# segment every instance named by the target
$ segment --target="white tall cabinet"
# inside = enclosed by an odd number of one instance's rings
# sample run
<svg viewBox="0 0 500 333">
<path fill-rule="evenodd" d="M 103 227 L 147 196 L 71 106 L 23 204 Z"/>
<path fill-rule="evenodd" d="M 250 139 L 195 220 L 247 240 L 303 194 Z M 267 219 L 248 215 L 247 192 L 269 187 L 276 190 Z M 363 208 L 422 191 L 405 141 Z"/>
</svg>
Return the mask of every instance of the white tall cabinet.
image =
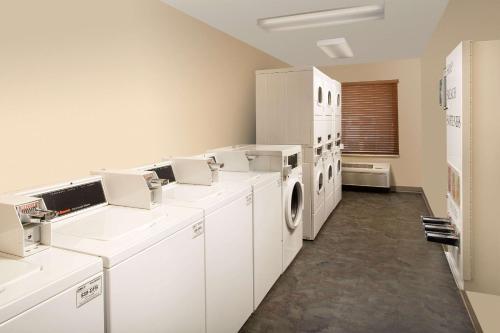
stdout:
<svg viewBox="0 0 500 333">
<path fill-rule="evenodd" d="M 304 238 L 313 240 L 341 198 L 341 156 L 340 152 L 341 142 L 341 84 L 334 80 L 314 67 L 291 68 L 256 71 L 256 140 L 258 144 L 295 144 L 302 145 L 305 195 L 303 222 Z"/>
</svg>

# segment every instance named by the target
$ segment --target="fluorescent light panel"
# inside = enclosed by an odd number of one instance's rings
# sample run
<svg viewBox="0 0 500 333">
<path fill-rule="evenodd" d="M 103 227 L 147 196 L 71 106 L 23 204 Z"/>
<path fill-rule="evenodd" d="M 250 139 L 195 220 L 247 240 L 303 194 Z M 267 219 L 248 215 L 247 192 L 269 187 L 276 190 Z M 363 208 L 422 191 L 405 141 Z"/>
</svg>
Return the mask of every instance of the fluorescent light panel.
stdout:
<svg viewBox="0 0 500 333">
<path fill-rule="evenodd" d="M 346 58 L 353 57 L 353 53 L 350 47 L 345 38 L 337 38 L 335 39 L 321 40 L 317 42 L 317 46 L 325 52 L 329 57 L 334 58 Z"/>
<path fill-rule="evenodd" d="M 382 4 L 370 5 L 313 12 L 284 16 L 260 19 L 256 23 L 265 30 L 270 31 L 285 31 L 328 26 L 352 23 L 357 22 L 371 20 L 383 19 L 385 14 L 385 7 L 383 3 Z"/>
</svg>

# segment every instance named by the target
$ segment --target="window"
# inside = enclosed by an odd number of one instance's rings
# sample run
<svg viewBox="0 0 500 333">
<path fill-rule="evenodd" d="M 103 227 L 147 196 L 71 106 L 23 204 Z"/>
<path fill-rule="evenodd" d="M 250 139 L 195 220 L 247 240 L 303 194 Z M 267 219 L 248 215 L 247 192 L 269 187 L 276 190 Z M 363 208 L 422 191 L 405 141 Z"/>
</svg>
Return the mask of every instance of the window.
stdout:
<svg viewBox="0 0 500 333">
<path fill-rule="evenodd" d="M 391 80 L 389 81 L 351 82 L 342 84 L 342 139 L 345 148 L 343 153 L 385 155 L 399 155 L 398 120 L 398 97 L 397 90 L 398 80 Z"/>
</svg>

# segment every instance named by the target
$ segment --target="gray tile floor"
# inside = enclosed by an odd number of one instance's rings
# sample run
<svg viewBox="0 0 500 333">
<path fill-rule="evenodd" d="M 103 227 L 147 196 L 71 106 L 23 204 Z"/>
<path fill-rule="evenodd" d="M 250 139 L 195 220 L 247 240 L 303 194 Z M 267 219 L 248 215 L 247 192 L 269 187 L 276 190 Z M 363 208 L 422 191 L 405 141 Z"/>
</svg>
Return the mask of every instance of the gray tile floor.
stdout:
<svg viewBox="0 0 500 333">
<path fill-rule="evenodd" d="M 289 268 L 281 277 L 256 311 L 242 328 L 242 332 L 468 332 L 474 331 L 440 246 L 425 241 L 418 216 L 427 212 L 420 194 L 402 193 L 380 193 L 344 192 L 343 200 L 324 226 L 314 242 L 305 242 L 302 250 Z"/>
</svg>

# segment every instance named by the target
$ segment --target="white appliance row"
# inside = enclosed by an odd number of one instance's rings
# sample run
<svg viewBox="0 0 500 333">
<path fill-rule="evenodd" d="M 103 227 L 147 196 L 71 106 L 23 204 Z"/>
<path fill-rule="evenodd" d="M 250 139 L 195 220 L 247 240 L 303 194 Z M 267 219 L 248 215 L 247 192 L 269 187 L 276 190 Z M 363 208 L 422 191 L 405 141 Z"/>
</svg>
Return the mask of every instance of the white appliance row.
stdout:
<svg viewBox="0 0 500 333">
<path fill-rule="evenodd" d="M 218 172 L 217 158 L 184 158 L 129 170 L 101 170 L 88 178 L 22 192 L 0 198 L 0 251 L 8 254 L 0 256 L 2 275 L 0 282 L 0 332 L 32 332 L 34 319 L 40 332 L 237 332 L 302 247 L 302 190 L 300 160 L 300 146 L 264 149 L 259 168 L 252 168 L 247 154 L 225 155 L 228 161 L 239 159 L 244 172 Z M 59 320 L 52 320 L 55 312 Z"/>
<path fill-rule="evenodd" d="M 303 166 L 304 174 L 305 196 L 304 220 L 303 239 L 314 240 L 323 225 L 340 201 L 342 196 L 341 155 L 341 119 L 341 84 L 337 81 L 332 79 L 314 67 L 274 69 L 256 72 L 256 122 L 257 144 L 297 144 L 302 145 L 304 156 Z"/>
</svg>

